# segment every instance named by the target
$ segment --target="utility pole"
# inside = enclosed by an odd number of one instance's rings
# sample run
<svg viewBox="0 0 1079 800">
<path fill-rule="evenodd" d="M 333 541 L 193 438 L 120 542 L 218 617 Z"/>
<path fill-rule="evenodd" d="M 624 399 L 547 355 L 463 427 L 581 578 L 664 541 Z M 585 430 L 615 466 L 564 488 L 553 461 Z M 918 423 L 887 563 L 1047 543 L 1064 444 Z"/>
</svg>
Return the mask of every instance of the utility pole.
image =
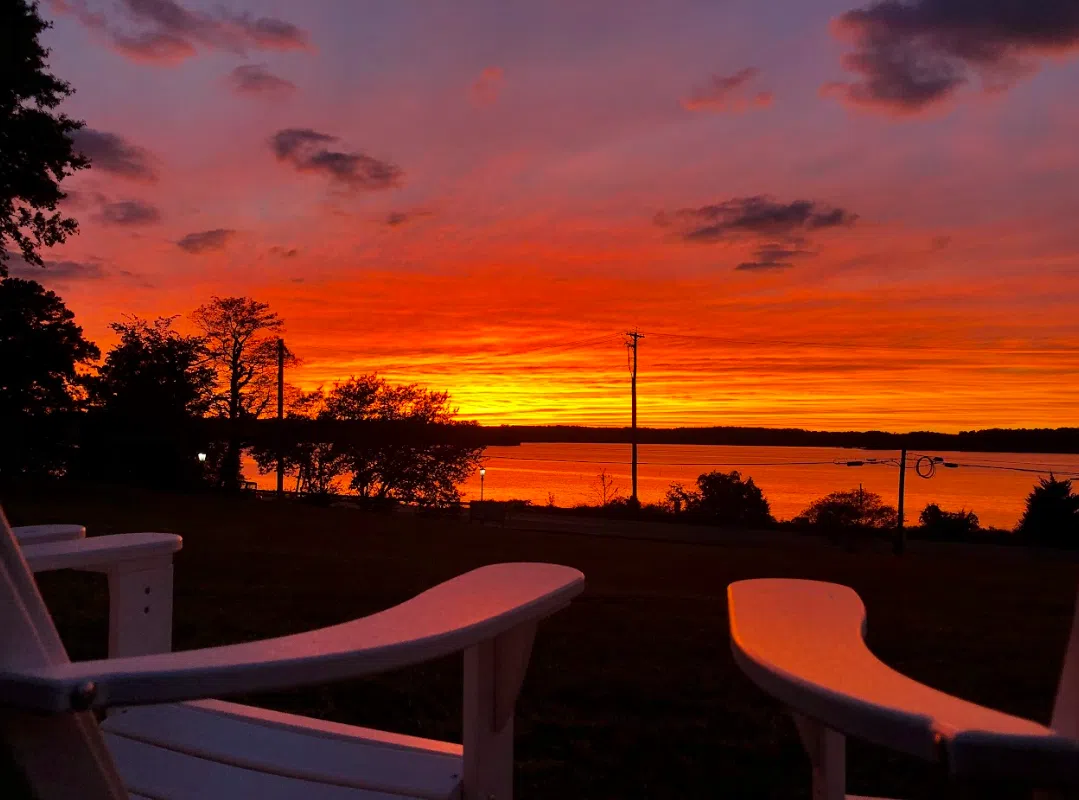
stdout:
<svg viewBox="0 0 1079 800">
<path fill-rule="evenodd" d="M 905 499 L 905 477 L 907 458 L 907 448 L 902 447 L 899 466 L 899 481 L 897 515 L 897 529 L 893 546 L 895 555 L 902 555 L 905 549 L 904 509 Z"/>
<path fill-rule="evenodd" d="M 639 505 L 638 494 L 638 450 L 637 427 L 637 395 L 638 345 L 640 339 L 645 337 L 636 328 L 634 331 L 625 333 L 627 337 L 626 346 L 632 349 L 631 384 L 631 440 L 632 460 L 631 471 L 632 491 L 631 498 L 634 505 Z"/>
<path fill-rule="evenodd" d="M 283 434 L 284 406 L 284 376 L 285 344 L 283 338 L 278 338 L 277 343 L 278 377 L 277 384 L 277 416 L 278 420 L 277 431 L 277 483 L 276 490 L 278 498 L 282 498 L 284 493 L 284 467 L 283 456 L 284 438 Z"/>
</svg>

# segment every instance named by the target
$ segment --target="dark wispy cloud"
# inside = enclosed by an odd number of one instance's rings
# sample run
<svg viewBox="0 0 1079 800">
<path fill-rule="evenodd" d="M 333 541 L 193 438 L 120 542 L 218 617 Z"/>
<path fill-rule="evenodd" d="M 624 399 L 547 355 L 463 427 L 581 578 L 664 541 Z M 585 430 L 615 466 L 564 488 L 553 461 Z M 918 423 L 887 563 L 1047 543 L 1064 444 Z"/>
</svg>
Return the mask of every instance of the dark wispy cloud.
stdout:
<svg viewBox="0 0 1079 800">
<path fill-rule="evenodd" d="M 777 270 L 789 268 L 800 259 L 815 256 L 818 252 L 810 246 L 813 235 L 823 230 L 850 227 L 859 217 L 848 210 L 809 200 L 782 202 L 768 196 L 757 196 L 734 198 L 718 203 L 657 214 L 654 221 L 659 226 L 671 229 L 680 240 L 698 243 L 722 242 L 751 243 L 754 247 L 753 259 L 742 262 L 736 266 L 736 270 Z"/>
<path fill-rule="evenodd" d="M 296 85 L 292 82 L 269 72 L 263 64 L 250 64 L 236 67 L 229 73 L 228 83 L 235 92 L 246 94 L 267 94 L 279 96 L 291 93 L 297 89 Z"/>
<path fill-rule="evenodd" d="M 769 196 L 753 196 L 727 200 L 720 203 L 693 208 L 684 208 L 670 213 L 662 212 L 656 216 L 655 221 L 658 225 L 675 228 L 681 237 L 688 241 L 707 242 L 747 235 L 775 237 L 780 236 L 794 236 L 805 232 L 854 224 L 858 216 L 846 210 L 825 205 L 815 201 L 797 200 L 788 203 L 780 202 Z"/>
<path fill-rule="evenodd" d="M 273 17 L 256 17 L 248 13 L 238 13 L 219 8 L 212 12 L 190 9 L 175 0 L 120 0 L 111 6 L 108 14 L 84 0 L 50 0 L 55 13 L 72 15 L 86 27 L 101 35 L 115 50 L 132 59 L 160 63 L 175 63 L 194 55 L 201 48 L 244 54 L 251 50 L 279 50 L 310 49 L 309 33 L 290 23 Z"/>
<path fill-rule="evenodd" d="M 270 146 L 277 160 L 289 164 L 299 171 L 321 173 L 343 187 L 358 191 L 370 191 L 392 188 L 400 185 L 404 172 L 395 164 L 375 158 L 359 151 L 348 152 L 329 149 L 328 146 L 340 140 L 336 137 L 309 129 L 293 128 L 280 130 L 271 137 Z"/>
<path fill-rule="evenodd" d="M 110 266 L 102 258 L 92 257 L 85 260 L 46 260 L 43 267 L 29 264 L 17 256 L 11 261 L 11 276 L 37 281 L 47 286 L 75 284 L 81 282 L 94 282 L 107 280 L 111 283 L 119 282 L 144 288 L 155 288 L 153 284 L 142 275 L 128 270 L 116 269 Z"/>
<path fill-rule="evenodd" d="M 491 66 L 484 69 L 469 89 L 469 98 L 474 105 L 481 106 L 492 105 L 498 101 L 504 82 L 504 72 L 502 68 L 497 66 Z"/>
<path fill-rule="evenodd" d="M 123 200 L 119 201 L 102 203 L 99 217 L 101 221 L 109 224 L 131 226 L 153 224 L 161 221 L 161 213 L 154 205 L 138 200 Z"/>
<path fill-rule="evenodd" d="M 233 237 L 237 231 L 230 229 L 219 228 L 205 231 L 189 233 L 177 241 L 177 245 L 186 252 L 193 254 L 198 254 L 223 249 Z"/>
<path fill-rule="evenodd" d="M 884 0 L 844 14 L 833 24 L 836 35 L 851 42 L 855 50 L 844 57 L 843 66 L 857 77 L 853 83 L 827 83 L 821 91 L 837 95 L 847 103 L 899 114 L 913 114 L 946 100 L 977 75 L 986 90 L 997 91 L 1007 88 L 1023 76 L 1038 70 L 1040 57 L 1079 49 L 1079 3 L 1075 0 L 915 0 L 911 2 Z"/>
<path fill-rule="evenodd" d="M 382 222 L 388 227 L 399 227 L 414 221 L 420 218 L 431 216 L 432 212 L 427 210 L 419 209 L 404 211 L 392 211 L 385 215 Z"/>
<path fill-rule="evenodd" d="M 777 270 L 786 269 L 794 266 L 794 259 L 809 257 L 816 255 L 815 251 L 798 246 L 805 239 L 797 238 L 788 243 L 770 242 L 762 244 L 756 247 L 754 253 L 754 260 L 742 262 L 734 268 L 743 271 L 760 270 Z"/>
<path fill-rule="evenodd" d="M 83 280 L 100 280 L 108 274 L 103 262 L 99 259 L 94 258 L 83 261 L 69 260 L 44 260 L 44 267 L 28 263 L 19 256 L 14 256 L 9 263 L 11 276 L 41 282 L 54 281 L 69 282 Z"/>
<path fill-rule="evenodd" d="M 281 258 L 295 258 L 300 252 L 298 248 L 288 248 L 276 245 L 269 248 L 270 254 Z"/>
<path fill-rule="evenodd" d="M 90 159 L 92 168 L 125 178 L 145 182 L 153 182 L 157 180 L 157 174 L 153 164 L 154 159 L 148 151 L 131 143 L 116 133 L 106 132 L 84 127 L 70 134 L 76 150 Z"/>
<path fill-rule="evenodd" d="M 739 113 L 754 108 L 768 107 L 772 102 L 773 94 L 769 91 L 754 90 L 750 86 L 760 74 L 760 69 L 752 67 L 747 67 L 729 76 L 713 75 L 706 85 L 695 89 L 682 100 L 683 107 L 691 111 L 706 111 Z"/>
</svg>

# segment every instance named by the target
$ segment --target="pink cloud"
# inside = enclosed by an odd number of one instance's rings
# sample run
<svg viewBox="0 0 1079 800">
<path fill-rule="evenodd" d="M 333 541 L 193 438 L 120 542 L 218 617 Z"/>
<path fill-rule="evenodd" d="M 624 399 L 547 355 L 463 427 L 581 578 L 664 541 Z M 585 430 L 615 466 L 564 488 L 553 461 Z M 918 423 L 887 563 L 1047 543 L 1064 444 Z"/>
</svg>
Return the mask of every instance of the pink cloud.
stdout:
<svg viewBox="0 0 1079 800">
<path fill-rule="evenodd" d="M 487 106 L 495 104 L 498 100 L 504 83 L 504 73 L 502 67 L 492 66 L 484 69 L 470 88 L 469 96 L 472 103 L 477 106 Z"/>
<path fill-rule="evenodd" d="M 760 69 L 752 67 L 748 67 L 728 76 L 713 75 L 708 84 L 697 88 L 687 97 L 682 100 L 683 107 L 690 111 L 703 111 L 741 113 L 754 108 L 763 108 L 771 105 L 774 99 L 772 91 L 750 91 L 749 86 L 760 74 Z"/>
</svg>

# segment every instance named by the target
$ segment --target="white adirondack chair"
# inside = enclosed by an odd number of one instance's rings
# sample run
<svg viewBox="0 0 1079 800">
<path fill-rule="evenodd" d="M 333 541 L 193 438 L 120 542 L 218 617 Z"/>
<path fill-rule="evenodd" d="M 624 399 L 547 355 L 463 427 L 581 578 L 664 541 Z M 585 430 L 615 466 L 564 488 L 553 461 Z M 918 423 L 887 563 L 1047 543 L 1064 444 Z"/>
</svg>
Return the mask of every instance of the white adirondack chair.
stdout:
<svg viewBox="0 0 1079 800">
<path fill-rule="evenodd" d="M 852 589 L 840 585 L 806 580 L 762 579 L 732 583 L 728 590 L 732 652 L 741 669 L 759 687 L 785 704 L 792 713 L 812 764 L 813 800 L 856 800 L 845 794 L 845 736 L 852 736 L 939 763 L 955 779 L 1014 779 L 1034 789 L 1079 789 L 1079 612 L 1073 622 L 1050 727 L 967 702 L 919 683 L 889 668 L 872 654 L 864 640 L 866 614 L 862 601 Z"/>
<path fill-rule="evenodd" d="M 583 575 L 574 569 L 548 564 L 502 564 L 480 568 L 437 586 L 400 605 L 365 618 L 301 634 L 242 644 L 171 653 L 172 554 L 181 548 L 178 535 L 141 533 L 30 545 L 20 549 L 0 511 L 0 736 L 40 800 L 81 800 L 258 798 L 262 800 L 400 800 L 404 797 L 498 800 L 512 798 L 513 714 L 538 621 L 566 606 L 584 587 Z M 322 721 L 204 698 L 308 685 L 368 675 L 434 659 L 458 651 L 464 651 L 464 746 Z M 68 659 L 31 573 L 61 567 L 107 572 L 110 596 L 109 659 L 73 663 Z M 112 710 L 100 725 L 93 710 Z"/>
<path fill-rule="evenodd" d="M 85 526 L 69 524 L 42 524 L 44 525 L 17 526 L 12 529 L 16 539 L 20 545 L 36 544 L 55 541 L 65 541 L 85 538 Z"/>
</svg>

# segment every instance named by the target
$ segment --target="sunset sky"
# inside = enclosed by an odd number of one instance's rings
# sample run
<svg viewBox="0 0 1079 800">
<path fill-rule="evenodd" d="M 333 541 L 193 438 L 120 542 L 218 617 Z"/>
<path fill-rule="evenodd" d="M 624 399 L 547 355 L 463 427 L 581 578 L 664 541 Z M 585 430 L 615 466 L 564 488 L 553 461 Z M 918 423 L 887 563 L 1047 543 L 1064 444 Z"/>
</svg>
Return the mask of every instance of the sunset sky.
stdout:
<svg viewBox="0 0 1079 800">
<path fill-rule="evenodd" d="M 185 315 L 211 295 L 245 294 L 270 303 L 286 319 L 288 344 L 304 361 L 289 379 L 307 388 L 368 371 L 449 390 L 464 417 L 485 422 L 629 424 L 628 375 L 621 332 L 640 327 L 640 424 L 710 424 L 939 430 L 1079 424 L 1079 4 L 1072 0 L 923 0 L 883 3 L 848 0 L 574 0 L 459 2 L 55 0 L 43 3 L 52 70 L 76 89 L 65 110 L 88 123 L 76 142 L 95 164 L 66 183 L 81 233 L 47 254 L 49 269 L 30 273 L 62 296 L 99 346 L 112 343 L 107 324 L 124 314 Z"/>
</svg>

